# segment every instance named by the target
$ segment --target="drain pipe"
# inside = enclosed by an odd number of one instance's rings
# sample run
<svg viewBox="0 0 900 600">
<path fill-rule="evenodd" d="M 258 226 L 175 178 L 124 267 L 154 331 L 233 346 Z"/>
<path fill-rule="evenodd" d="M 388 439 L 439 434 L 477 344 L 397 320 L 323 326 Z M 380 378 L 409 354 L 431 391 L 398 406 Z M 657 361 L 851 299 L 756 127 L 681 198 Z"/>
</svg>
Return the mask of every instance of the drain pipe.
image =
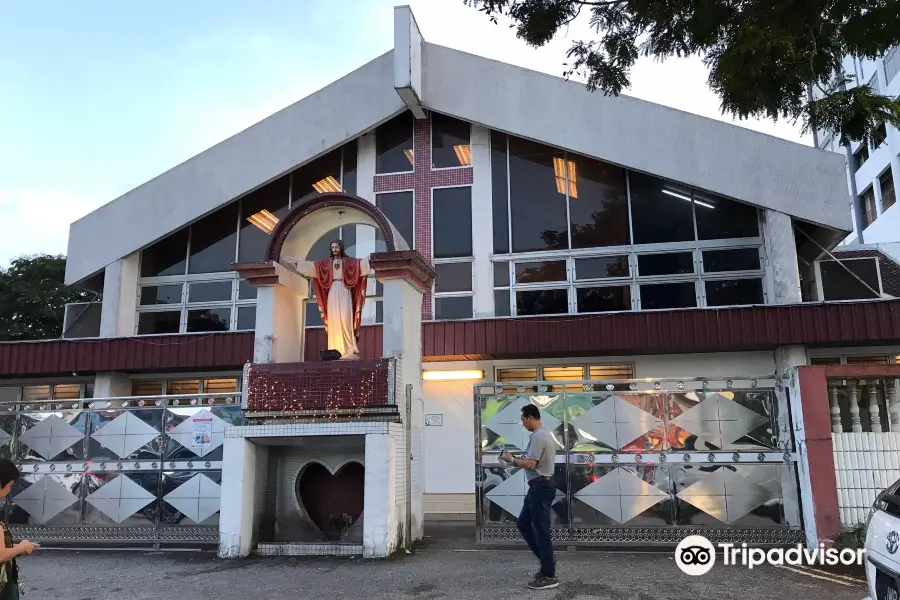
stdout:
<svg viewBox="0 0 900 600">
<path fill-rule="evenodd" d="M 412 424 L 411 420 L 412 408 L 413 384 L 407 384 L 406 388 L 405 427 L 407 458 L 407 469 L 406 478 L 407 482 L 406 491 L 406 514 L 404 538 L 405 538 L 405 548 L 408 554 L 411 550 L 411 524 L 412 512 L 411 508 L 412 492 L 411 487 L 413 454 L 411 446 L 412 438 Z"/>
</svg>

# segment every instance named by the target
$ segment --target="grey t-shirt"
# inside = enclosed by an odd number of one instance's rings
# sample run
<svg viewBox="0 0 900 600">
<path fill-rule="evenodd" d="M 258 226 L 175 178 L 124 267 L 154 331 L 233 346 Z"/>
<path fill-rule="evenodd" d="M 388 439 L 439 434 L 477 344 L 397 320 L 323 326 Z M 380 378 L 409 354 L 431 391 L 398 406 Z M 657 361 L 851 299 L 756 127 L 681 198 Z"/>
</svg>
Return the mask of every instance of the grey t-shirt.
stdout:
<svg viewBox="0 0 900 600">
<path fill-rule="evenodd" d="M 553 476 L 555 465 L 555 456 L 557 445 L 551 433 L 542 426 L 531 433 L 528 445 L 525 451 L 525 457 L 538 461 L 535 470 L 529 469 L 526 470 L 526 480 L 531 480 L 540 476 L 549 477 Z"/>
</svg>

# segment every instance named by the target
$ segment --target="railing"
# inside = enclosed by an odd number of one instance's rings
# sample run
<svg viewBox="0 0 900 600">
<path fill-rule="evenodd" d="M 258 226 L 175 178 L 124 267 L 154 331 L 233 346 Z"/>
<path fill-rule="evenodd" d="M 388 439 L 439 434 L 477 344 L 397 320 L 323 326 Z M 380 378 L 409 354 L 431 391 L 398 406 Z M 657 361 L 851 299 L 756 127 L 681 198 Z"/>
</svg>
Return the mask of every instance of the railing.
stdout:
<svg viewBox="0 0 900 600">
<path fill-rule="evenodd" d="M 832 432 L 837 433 L 851 432 L 856 433 L 869 432 L 873 433 L 892 432 L 900 432 L 900 383 L 895 377 L 880 377 L 871 375 L 865 378 L 848 376 L 828 377 L 828 386 Z"/>
</svg>

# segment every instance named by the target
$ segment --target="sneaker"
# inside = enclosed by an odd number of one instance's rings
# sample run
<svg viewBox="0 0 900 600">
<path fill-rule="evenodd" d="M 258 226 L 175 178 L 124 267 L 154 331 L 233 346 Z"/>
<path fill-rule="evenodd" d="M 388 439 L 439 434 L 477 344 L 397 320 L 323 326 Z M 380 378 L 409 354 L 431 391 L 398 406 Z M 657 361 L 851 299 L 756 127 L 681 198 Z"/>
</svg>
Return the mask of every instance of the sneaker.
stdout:
<svg viewBox="0 0 900 600">
<path fill-rule="evenodd" d="M 547 577 L 542 574 L 538 574 L 532 581 L 527 584 L 530 589 L 551 589 L 559 586 L 558 580 L 554 577 Z"/>
</svg>

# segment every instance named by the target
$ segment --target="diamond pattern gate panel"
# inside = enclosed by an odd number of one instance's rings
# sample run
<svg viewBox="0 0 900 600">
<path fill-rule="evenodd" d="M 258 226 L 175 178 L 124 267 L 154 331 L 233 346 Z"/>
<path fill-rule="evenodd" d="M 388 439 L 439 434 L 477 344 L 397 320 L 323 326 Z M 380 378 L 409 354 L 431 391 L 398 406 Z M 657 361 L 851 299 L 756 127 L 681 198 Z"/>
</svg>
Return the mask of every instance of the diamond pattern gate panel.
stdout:
<svg viewBox="0 0 900 600">
<path fill-rule="evenodd" d="M 541 408 L 544 426 L 552 431 L 559 447 L 555 476 L 557 491 L 552 520 L 554 540 L 591 543 L 673 544 L 691 533 L 701 533 L 714 540 L 780 544 L 802 541 L 795 461 L 786 408 L 780 405 L 773 380 L 732 379 L 727 381 L 699 380 L 535 382 L 476 385 L 476 498 L 479 541 L 521 541 L 514 524 L 527 490 L 522 469 L 510 469 L 498 460 L 502 451 L 522 452 L 529 438 L 519 419 L 521 406 L 529 402 Z"/>
<path fill-rule="evenodd" d="M 16 537 L 58 543 L 217 543 L 223 442 L 226 423 L 240 424 L 242 417 L 238 394 L 201 394 L 186 396 L 142 397 L 53 401 L 38 404 L 10 403 L 0 406 L 0 455 L 14 459 L 23 474 L 4 507 L 6 521 Z"/>
</svg>

